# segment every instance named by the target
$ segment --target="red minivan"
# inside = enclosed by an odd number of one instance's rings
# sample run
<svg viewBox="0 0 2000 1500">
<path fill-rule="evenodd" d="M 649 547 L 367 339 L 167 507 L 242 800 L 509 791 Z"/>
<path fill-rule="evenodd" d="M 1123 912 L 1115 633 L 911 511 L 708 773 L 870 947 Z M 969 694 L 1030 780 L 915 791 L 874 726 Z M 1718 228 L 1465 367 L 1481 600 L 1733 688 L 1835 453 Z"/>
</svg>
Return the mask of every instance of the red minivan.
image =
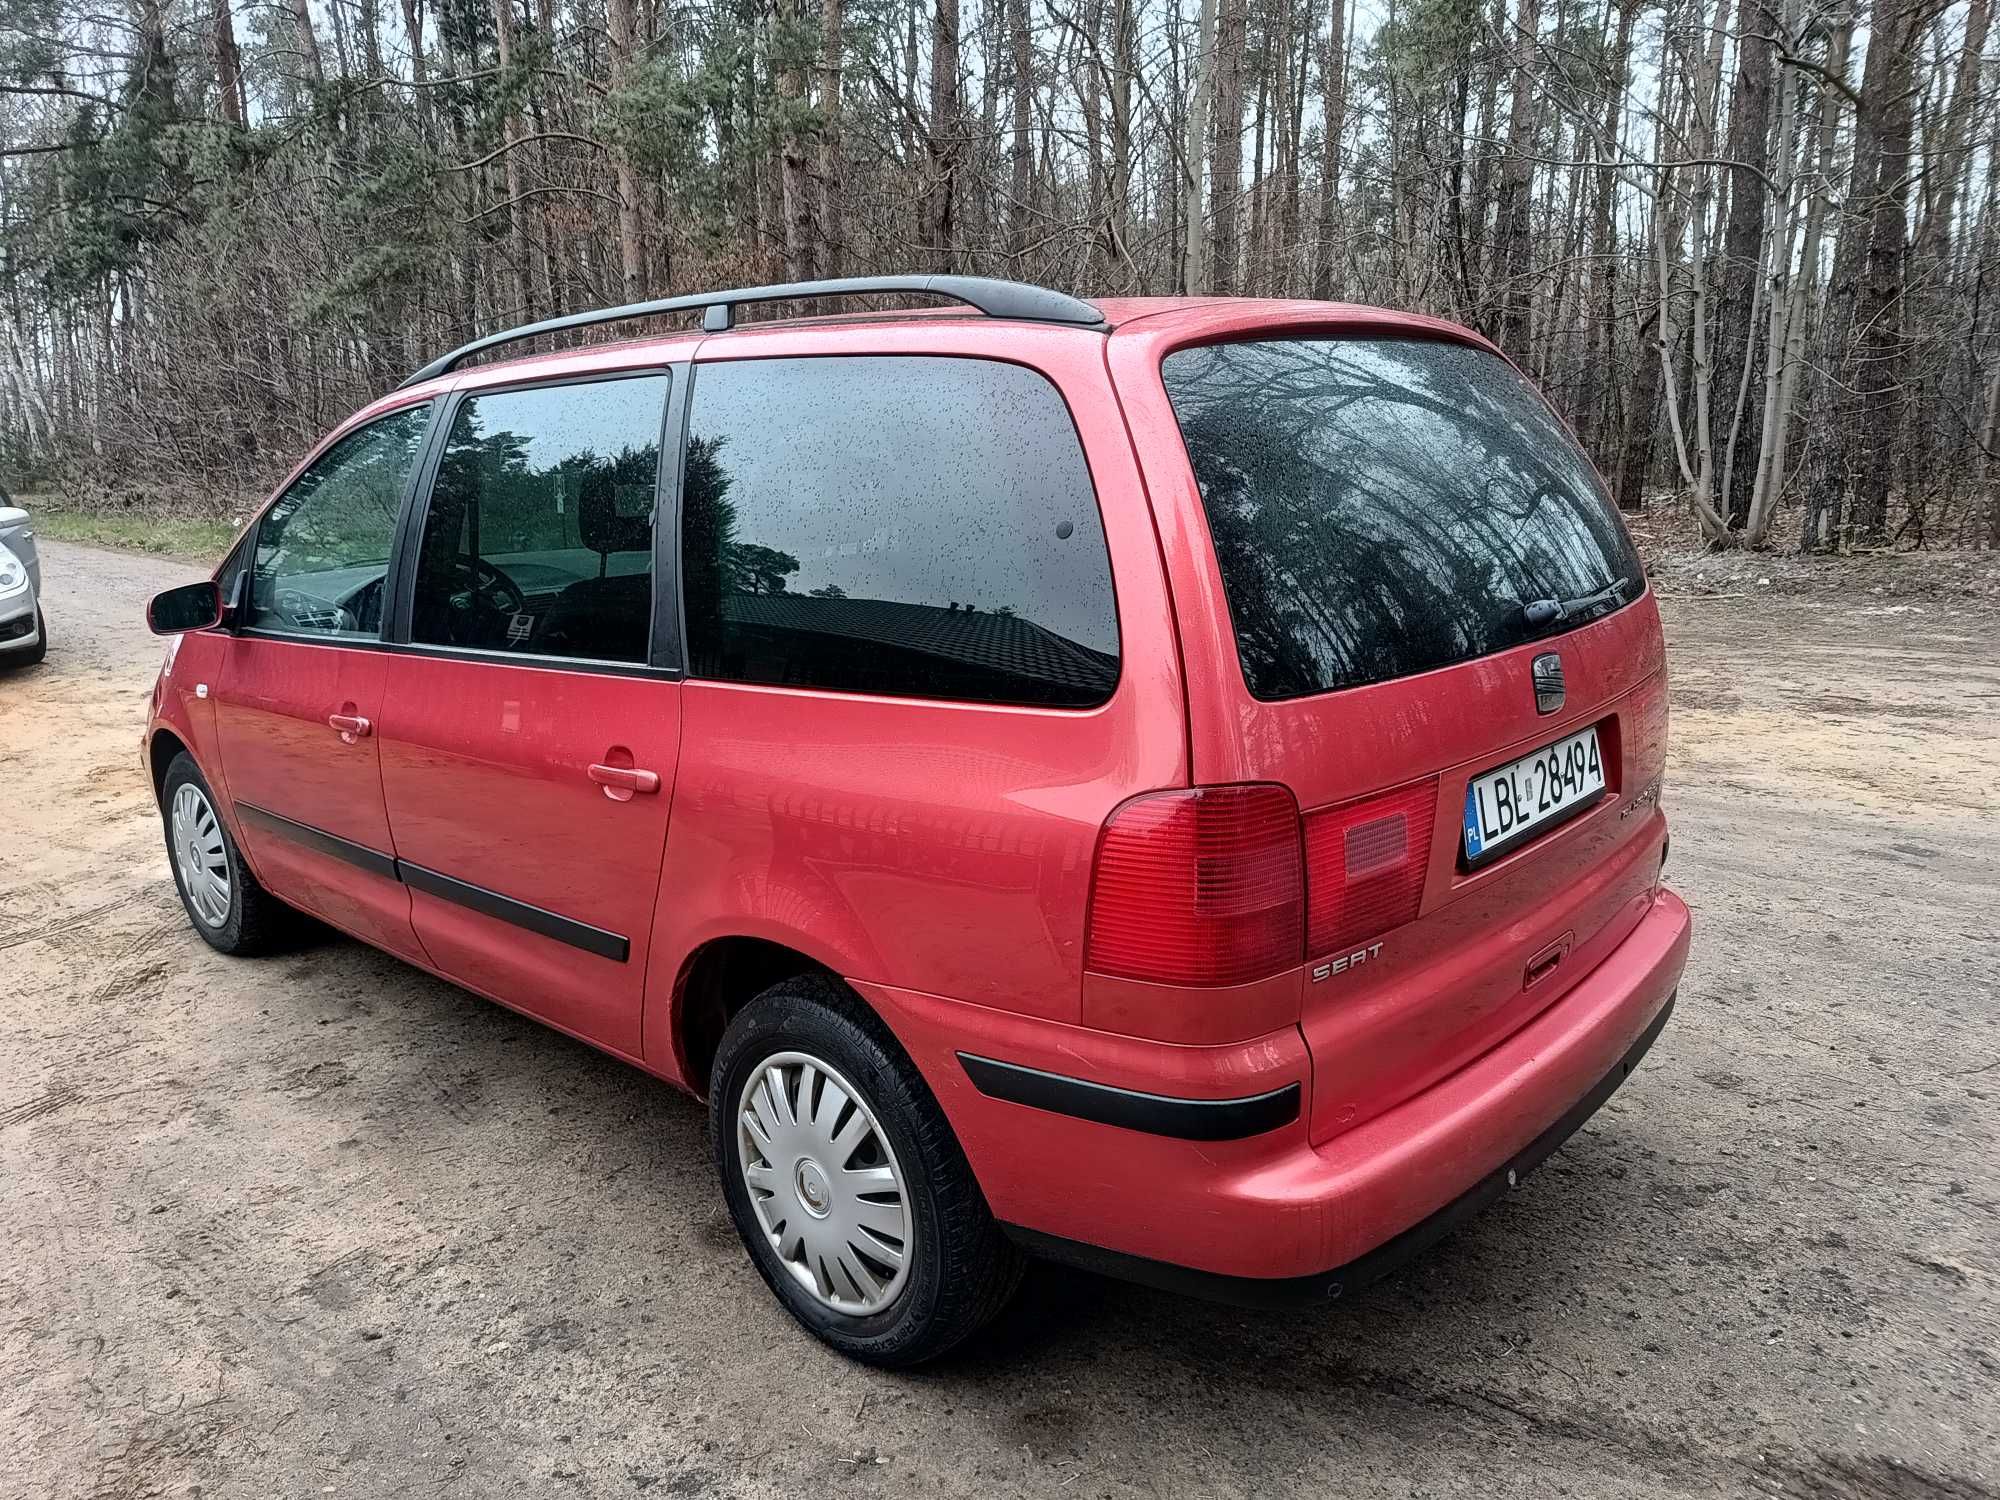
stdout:
<svg viewBox="0 0 2000 1500">
<path fill-rule="evenodd" d="M 1331 1299 L 1365 1285 L 1521 1178 L 1605 1101 L 1663 1028 L 1689 946 L 1688 909 L 1661 882 L 1667 699 L 1661 624 L 1637 557 L 1588 462 L 1541 396 L 1482 338 L 1444 322 L 1345 305 L 1220 299 L 1082 300 L 975 277 L 892 277 L 717 292 L 554 320 L 482 340 L 439 360 L 332 433 L 264 506 L 212 580 L 159 595 L 149 622 L 170 640 L 144 739 L 176 882 L 196 931 L 222 952 L 259 952 L 301 911 L 708 1098 L 721 1189 L 758 1271 L 808 1329 L 855 1358 L 906 1365 L 950 1348 L 1004 1305 L 1027 1253 L 1255 1305 Z M 699 331 L 467 367 L 495 344 L 635 317 L 699 310 Z M 886 293 L 953 305 L 826 317 L 829 301 Z M 742 323 L 740 308 L 802 298 L 821 316 Z"/>
</svg>

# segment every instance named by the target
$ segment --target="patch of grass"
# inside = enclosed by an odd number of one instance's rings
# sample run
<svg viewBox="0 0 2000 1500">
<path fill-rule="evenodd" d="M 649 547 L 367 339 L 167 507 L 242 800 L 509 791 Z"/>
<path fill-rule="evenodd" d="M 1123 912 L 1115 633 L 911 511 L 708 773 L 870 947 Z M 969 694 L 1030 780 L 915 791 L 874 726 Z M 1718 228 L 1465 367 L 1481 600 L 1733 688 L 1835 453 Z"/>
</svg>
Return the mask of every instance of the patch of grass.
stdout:
<svg viewBox="0 0 2000 1500">
<path fill-rule="evenodd" d="M 170 556 L 192 562 L 210 564 L 220 561 L 238 528 L 227 520 L 152 516 L 128 510 L 104 511 L 68 508 L 43 508 L 26 499 L 22 500 L 34 517 L 34 527 L 39 537 L 116 549 Z"/>
</svg>

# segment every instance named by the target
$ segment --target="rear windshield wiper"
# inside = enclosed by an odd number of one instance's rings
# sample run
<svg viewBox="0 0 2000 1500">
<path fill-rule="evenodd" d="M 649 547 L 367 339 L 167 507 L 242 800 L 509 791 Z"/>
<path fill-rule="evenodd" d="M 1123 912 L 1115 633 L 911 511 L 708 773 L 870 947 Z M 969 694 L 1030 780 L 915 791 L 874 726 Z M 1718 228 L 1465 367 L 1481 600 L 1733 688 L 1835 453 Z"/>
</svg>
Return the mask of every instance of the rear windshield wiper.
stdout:
<svg viewBox="0 0 2000 1500">
<path fill-rule="evenodd" d="M 1543 598 L 1527 602 L 1522 606 L 1527 625 L 1536 628 L 1567 619 L 1575 614 L 1587 611 L 1608 600 L 1614 600 L 1622 605 L 1624 593 L 1629 584 L 1623 579 L 1617 579 L 1594 593 L 1570 599 Z"/>
</svg>

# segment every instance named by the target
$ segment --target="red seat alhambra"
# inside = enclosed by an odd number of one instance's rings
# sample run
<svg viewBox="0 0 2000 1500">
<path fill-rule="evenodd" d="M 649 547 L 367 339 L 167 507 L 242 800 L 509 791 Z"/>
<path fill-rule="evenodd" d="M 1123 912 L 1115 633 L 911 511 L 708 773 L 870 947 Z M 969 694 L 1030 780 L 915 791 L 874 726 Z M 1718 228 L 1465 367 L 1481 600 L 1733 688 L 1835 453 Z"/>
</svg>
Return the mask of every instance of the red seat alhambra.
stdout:
<svg viewBox="0 0 2000 1500">
<path fill-rule="evenodd" d="M 1002 1308 L 1027 1253 L 1258 1305 L 1344 1296 L 1422 1248 L 1552 1152 L 1628 1074 L 1664 1024 L 1689 945 L 1688 909 L 1661 882 L 1667 702 L 1661 624 L 1637 557 L 1589 464 L 1544 400 L 1479 336 L 1442 322 L 1343 305 L 1232 300 L 1085 301 L 972 277 L 891 277 L 680 297 L 516 329 L 445 356 L 332 433 L 261 509 L 213 580 L 160 595 L 149 619 L 170 641 L 144 739 L 175 879 L 195 930 L 225 953 L 258 952 L 297 910 L 707 1097 L 720 1187 L 757 1270 L 811 1332 L 856 1358 L 903 1365 L 943 1352 Z M 495 364 L 467 359 L 529 334 L 698 310 L 700 329 Z M 825 316 L 832 299 L 895 293 L 953 305 Z M 743 322 L 744 306 L 807 298 L 819 317 Z"/>
</svg>

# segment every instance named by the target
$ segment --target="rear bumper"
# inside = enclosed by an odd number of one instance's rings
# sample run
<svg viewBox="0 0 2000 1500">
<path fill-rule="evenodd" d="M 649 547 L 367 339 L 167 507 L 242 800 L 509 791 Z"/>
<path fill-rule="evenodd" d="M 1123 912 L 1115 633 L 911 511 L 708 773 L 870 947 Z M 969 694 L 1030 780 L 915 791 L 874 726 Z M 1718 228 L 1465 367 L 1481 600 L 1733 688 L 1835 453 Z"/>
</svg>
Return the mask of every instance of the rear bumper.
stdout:
<svg viewBox="0 0 2000 1500">
<path fill-rule="evenodd" d="M 1327 1271 L 1292 1277 L 1263 1278 L 1226 1275 L 1128 1255 L 1010 1225 L 1004 1226 L 1015 1241 L 1035 1254 L 1097 1272 L 1179 1293 L 1255 1308 L 1285 1308 L 1329 1301 L 1359 1290 L 1419 1256 L 1458 1225 L 1519 1184 L 1576 1132 L 1627 1078 L 1666 1025 L 1673 1007 L 1672 995 L 1630 1050 L 1590 1092 L 1521 1152 L 1439 1210 L 1353 1261 Z"/>
<path fill-rule="evenodd" d="M 1310 1058 L 1296 1026 L 1223 1048 L 1147 1043 L 863 985 L 931 1083 L 998 1218 L 1024 1244 L 1113 1272 L 1250 1302 L 1318 1300 L 1369 1278 L 1430 1243 L 1561 1144 L 1619 1085 L 1662 1026 L 1685 962 L 1691 928 L 1687 907 L 1663 889 L 1629 937 L 1547 1011 L 1454 1074 L 1363 1124 L 1314 1145 L 1300 1116 L 1255 1133 L 1156 1133 L 1140 1127 L 1160 1103 L 1230 1104 L 1311 1088 Z M 983 1091 L 966 1070 L 964 1053 L 1139 1096 L 1141 1112 L 1126 1124 L 1105 1121 L 1130 1102 L 1111 1100 L 1093 1118 Z"/>
</svg>

